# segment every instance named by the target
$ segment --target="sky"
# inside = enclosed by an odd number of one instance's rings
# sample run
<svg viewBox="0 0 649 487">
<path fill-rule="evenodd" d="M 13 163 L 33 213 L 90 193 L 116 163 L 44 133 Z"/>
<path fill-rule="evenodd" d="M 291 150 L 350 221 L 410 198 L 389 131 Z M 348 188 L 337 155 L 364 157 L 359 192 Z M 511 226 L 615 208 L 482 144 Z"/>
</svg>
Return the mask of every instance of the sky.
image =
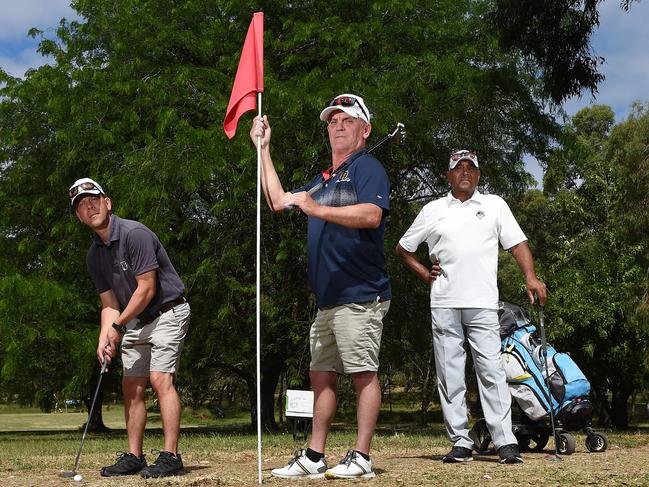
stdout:
<svg viewBox="0 0 649 487">
<path fill-rule="evenodd" d="M 628 14 L 620 8 L 620 0 L 605 0 L 600 5 L 600 25 L 592 37 L 591 44 L 594 54 L 606 59 L 599 71 L 606 76 L 594 98 L 590 93 L 568 100 L 563 107 L 572 116 L 580 109 L 595 103 L 611 106 L 619 123 L 629 115 L 633 101 L 649 101 L 649 15 L 649 0 L 643 0 L 633 3 Z M 69 0 L 0 0 L 0 56 L 0 66 L 13 76 L 23 76 L 27 69 L 41 65 L 48 61 L 35 51 L 39 41 L 28 38 L 27 33 L 32 26 L 44 31 L 47 37 L 54 37 L 60 19 L 74 20 L 78 18 L 69 4 Z M 541 169 L 533 158 L 525 158 L 527 170 L 539 181 L 543 178 Z"/>
</svg>

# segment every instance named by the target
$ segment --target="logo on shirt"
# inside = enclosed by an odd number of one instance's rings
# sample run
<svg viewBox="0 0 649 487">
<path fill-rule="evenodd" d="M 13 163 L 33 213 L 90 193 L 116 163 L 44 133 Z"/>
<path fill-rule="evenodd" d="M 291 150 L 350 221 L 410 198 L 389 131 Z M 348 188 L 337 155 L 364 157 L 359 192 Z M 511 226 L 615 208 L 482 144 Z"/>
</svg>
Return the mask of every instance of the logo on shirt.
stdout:
<svg viewBox="0 0 649 487">
<path fill-rule="evenodd" d="M 479 219 L 480 219 L 484 218 L 485 214 L 482 210 L 478 210 L 476 213 L 476 217 Z"/>
<path fill-rule="evenodd" d="M 121 261 L 119 264 L 122 270 L 123 271 L 125 272 L 129 269 L 129 265 L 127 261 Z"/>
<path fill-rule="evenodd" d="M 349 175 L 349 171 L 346 170 L 341 174 L 339 179 L 335 182 L 337 183 L 342 182 L 349 182 L 350 180 Z"/>
</svg>

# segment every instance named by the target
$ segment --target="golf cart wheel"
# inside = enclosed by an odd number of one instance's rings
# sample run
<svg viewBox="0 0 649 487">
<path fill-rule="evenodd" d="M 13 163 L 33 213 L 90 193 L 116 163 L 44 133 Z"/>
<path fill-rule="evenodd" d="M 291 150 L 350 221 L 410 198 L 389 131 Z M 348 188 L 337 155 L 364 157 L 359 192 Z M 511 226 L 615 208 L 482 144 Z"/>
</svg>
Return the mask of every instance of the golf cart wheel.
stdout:
<svg viewBox="0 0 649 487">
<path fill-rule="evenodd" d="M 592 434 L 588 435 L 585 442 L 587 448 L 589 452 L 603 452 L 607 450 L 608 446 L 608 440 L 606 436 L 601 433 L 593 432 Z"/>
<path fill-rule="evenodd" d="M 491 436 L 486 424 L 485 419 L 480 419 L 473 426 L 469 433 L 470 438 L 474 441 L 474 450 L 479 454 L 489 454 L 494 453 L 494 448 L 490 446 L 491 440 Z"/>
<path fill-rule="evenodd" d="M 547 433 L 538 433 L 518 438 L 519 448 L 523 451 L 538 453 L 543 451 L 544 447 L 547 445 L 550 435 Z"/>
<path fill-rule="evenodd" d="M 558 450 L 560 454 L 565 455 L 570 455 L 574 453 L 576 449 L 576 442 L 575 438 L 572 434 L 568 433 L 561 433 L 559 436 L 558 446 Z"/>
</svg>

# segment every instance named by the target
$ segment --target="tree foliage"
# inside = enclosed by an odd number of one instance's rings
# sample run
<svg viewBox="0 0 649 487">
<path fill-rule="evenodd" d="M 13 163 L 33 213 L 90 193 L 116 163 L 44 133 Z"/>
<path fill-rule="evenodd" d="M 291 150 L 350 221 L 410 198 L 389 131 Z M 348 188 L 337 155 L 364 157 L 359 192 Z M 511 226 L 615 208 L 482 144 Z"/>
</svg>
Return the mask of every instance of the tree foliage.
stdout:
<svg viewBox="0 0 649 487">
<path fill-rule="evenodd" d="M 558 348 L 570 351 L 591 382 L 600 420 L 618 427 L 628 426 L 627 406 L 629 397 L 643 386 L 648 376 L 646 353 L 649 342 L 649 324 L 647 312 L 647 296 L 649 247 L 646 241 L 647 220 L 646 201 L 649 136 L 649 112 L 646 106 L 637 105 L 632 115 L 625 121 L 615 126 L 611 107 L 597 106 L 582 110 L 574 116 L 561 146 L 555 150 L 548 163 L 543 194 L 537 190 L 527 193 L 518 208 L 521 224 L 532 240 L 541 272 L 551 289 L 546 314 L 549 332 Z"/>
<path fill-rule="evenodd" d="M 316 116 L 333 95 L 346 91 L 363 95 L 374 115 L 372 138 L 385 134 L 399 120 L 407 125 L 407 145 L 385 149 L 379 154 L 394 185 L 386 246 L 396 299 L 385 323 L 384 362 L 418 378 L 429 361 L 429 315 L 425 289 L 414 284 L 390 252 L 422 203 L 444 191 L 447 154 L 453 147 L 470 147 L 481 155 L 484 188 L 508 196 L 519 194 L 532 182 L 521 160 L 526 152 L 544 160 L 559 129 L 544 107 L 547 96 L 541 88 L 549 80 L 541 62 L 531 59 L 522 70 L 520 56 L 500 48 L 498 31 L 486 21 L 495 8 L 493 1 L 443 0 L 428 3 L 391 0 L 349 2 L 312 0 L 301 2 L 260 1 L 249 4 L 211 0 L 75 0 L 81 22 L 61 21 L 54 40 L 42 36 L 39 49 L 52 63 L 29 71 L 24 79 L 12 78 L 0 70 L 0 260 L 0 306 L 4 339 L 0 351 L 3 390 L 30 400 L 44 385 L 21 380 L 48 367 L 56 377 L 49 381 L 54 393 L 74 386 L 79 392 L 89 376 L 97 330 L 98 301 L 82 262 L 91 234 L 76 221 L 64 193 L 70 182 L 83 175 L 98 178 L 113 198 L 116 215 L 141 221 L 158 234 L 187 287 L 193 315 L 178 381 L 187 395 L 199 402 L 210 400 L 204 392 L 221 372 L 240 378 L 254 416 L 255 248 L 256 167 L 246 116 L 240 122 L 238 137 L 228 144 L 221 125 L 239 55 L 252 10 L 265 11 L 265 110 L 273 127 L 272 153 L 286 188 L 298 186 L 329 163 L 326 132 Z M 273 427 L 273 396 L 278 378 L 286 373 L 289 384 L 304 385 L 308 361 L 308 327 L 315 310 L 305 277 L 305 218 L 299 214 L 271 215 L 265 208 L 262 215 L 262 324 L 265 420 Z M 403 364 L 404 349 L 413 360 Z M 35 357 L 34 350 L 51 350 Z M 19 362 L 31 364 L 20 371 Z"/>
<path fill-rule="evenodd" d="M 598 84 L 604 77 L 598 70 L 604 59 L 592 53 L 590 45 L 590 38 L 594 30 L 599 24 L 598 0 L 497 0 L 489 17 L 490 21 L 500 33 L 500 43 L 505 50 L 520 55 L 523 63 L 529 69 L 541 69 L 543 73 L 543 89 L 555 103 L 560 103 L 572 96 L 579 95 L 586 89 L 596 94 Z"/>
</svg>

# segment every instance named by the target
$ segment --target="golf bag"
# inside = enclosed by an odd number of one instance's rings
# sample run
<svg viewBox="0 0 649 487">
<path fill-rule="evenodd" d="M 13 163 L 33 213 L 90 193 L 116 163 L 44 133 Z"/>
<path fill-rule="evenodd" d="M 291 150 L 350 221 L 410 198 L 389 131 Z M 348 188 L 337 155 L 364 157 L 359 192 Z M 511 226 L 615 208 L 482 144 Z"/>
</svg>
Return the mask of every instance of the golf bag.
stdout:
<svg viewBox="0 0 649 487">
<path fill-rule="evenodd" d="M 543 353 L 537 328 L 532 324 L 529 313 L 520 307 L 507 303 L 501 303 L 499 315 L 501 342 L 501 354 L 510 392 L 523 413 L 532 421 L 538 421 L 549 416 L 551 406 L 556 423 L 565 429 L 572 430 L 583 429 L 590 421 L 593 409 L 588 397 L 590 390 L 590 383 L 577 365 L 568 354 L 558 352 L 551 346 L 547 344 L 547 369 L 549 376 L 550 389 L 548 389 L 546 378 L 546 368 L 543 362 Z"/>
</svg>

